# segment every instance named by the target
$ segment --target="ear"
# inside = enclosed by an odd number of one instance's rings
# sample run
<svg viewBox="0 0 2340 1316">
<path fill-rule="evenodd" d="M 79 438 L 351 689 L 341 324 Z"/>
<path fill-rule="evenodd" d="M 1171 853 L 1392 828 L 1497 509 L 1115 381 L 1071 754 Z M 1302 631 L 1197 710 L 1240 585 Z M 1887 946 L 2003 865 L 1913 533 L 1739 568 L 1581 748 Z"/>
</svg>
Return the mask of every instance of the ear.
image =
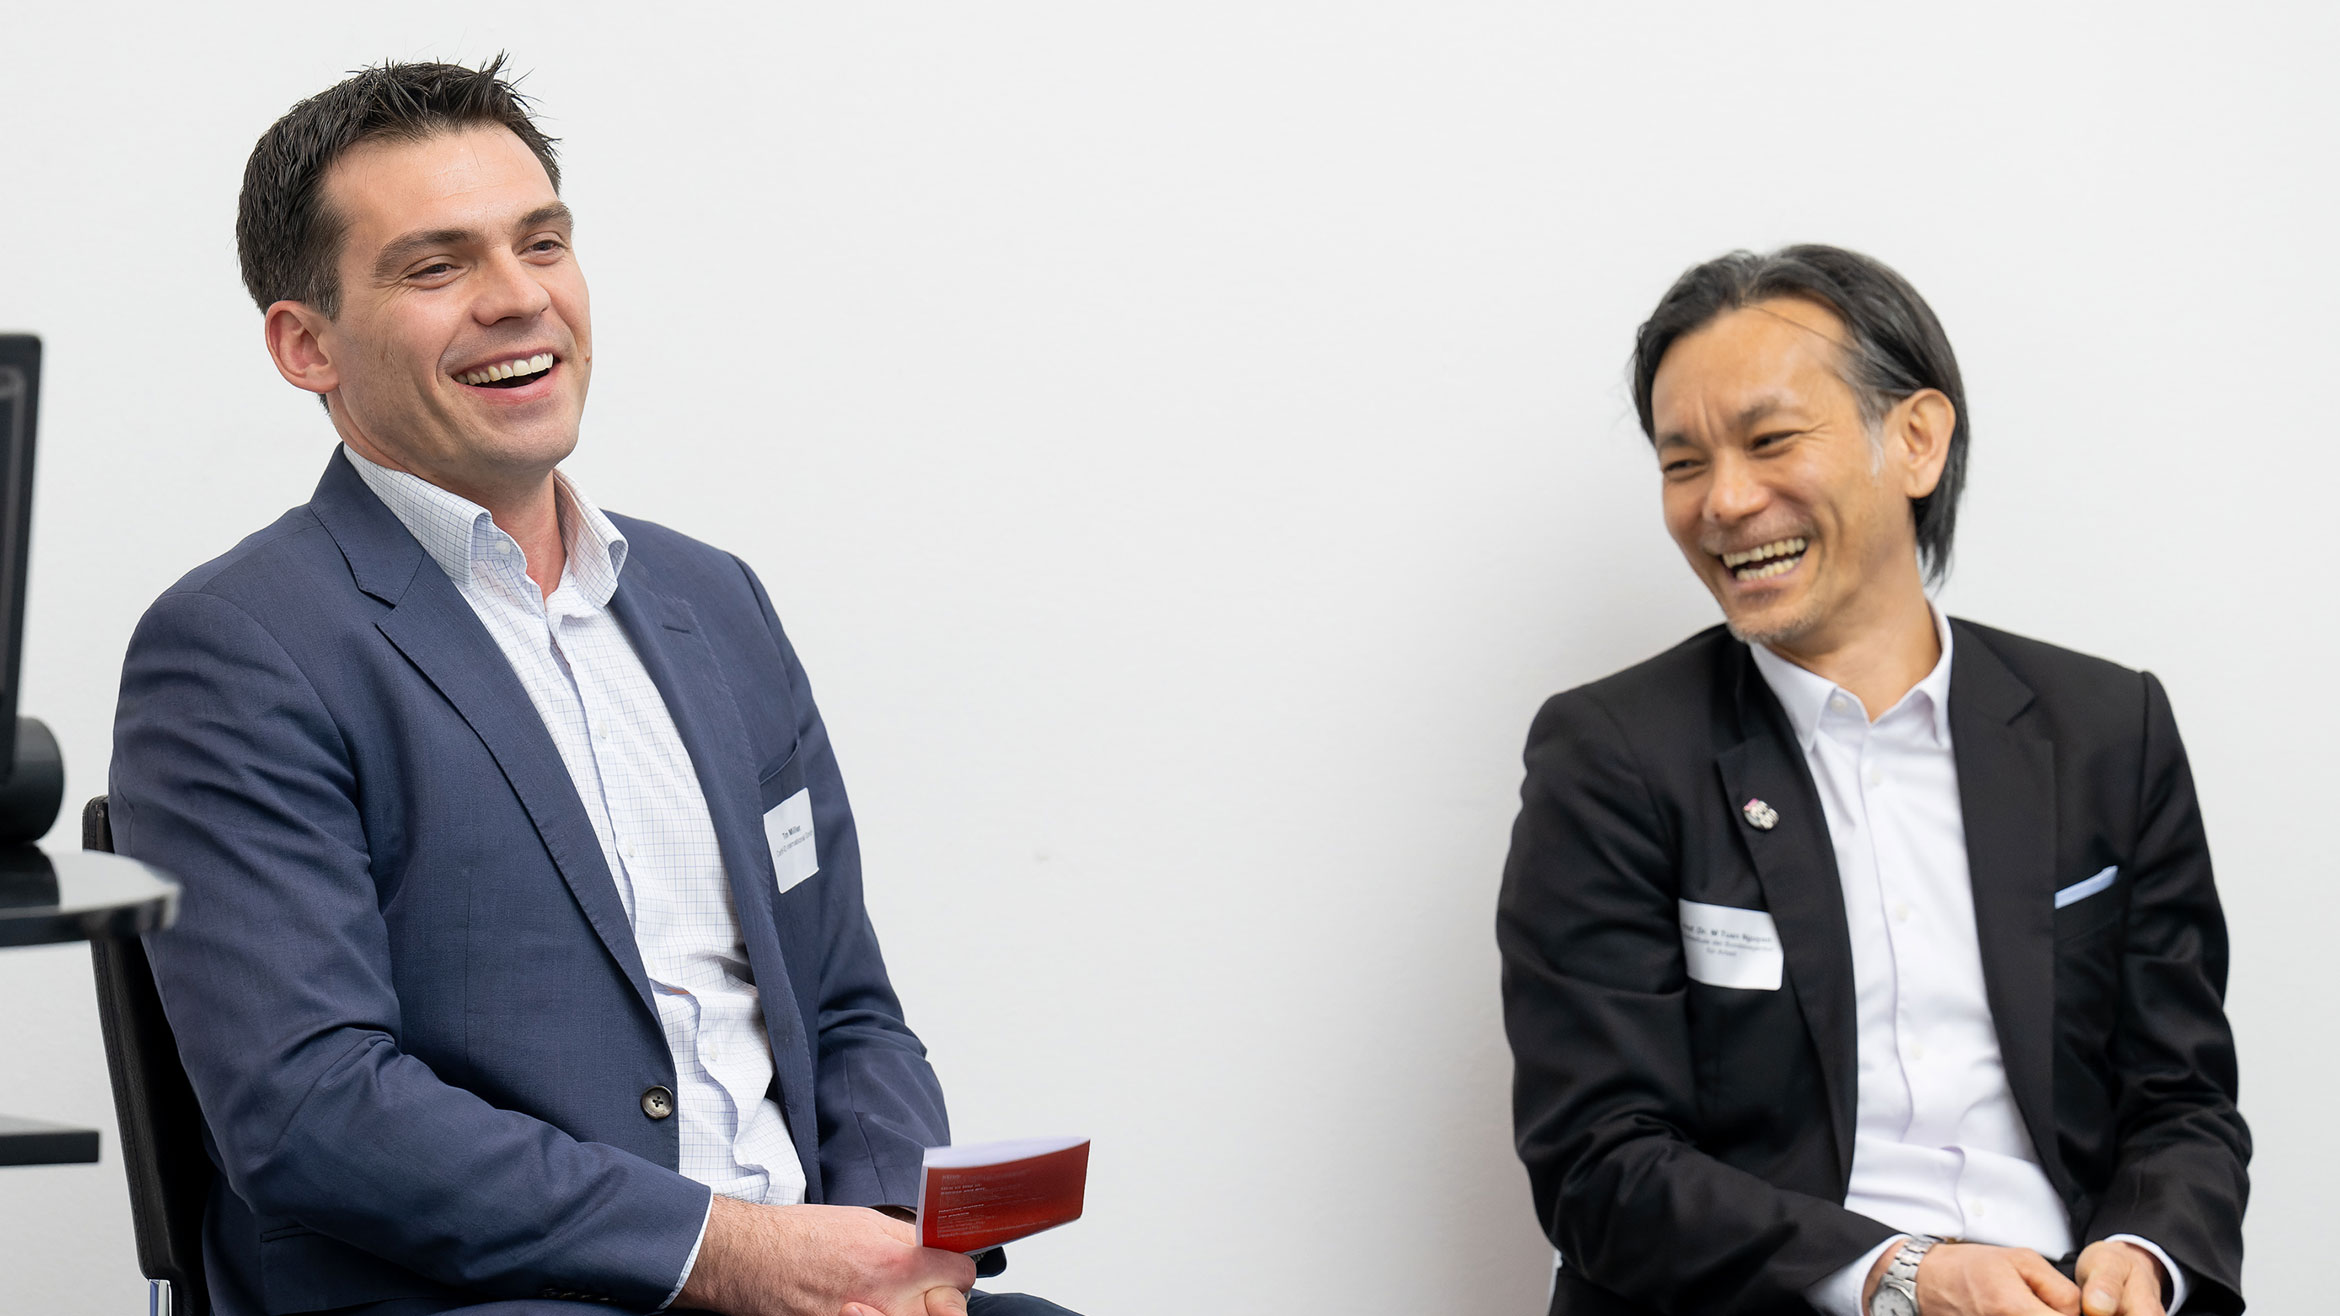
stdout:
<svg viewBox="0 0 2340 1316">
<path fill-rule="evenodd" d="M 1949 454 L 1951 439 L 1956 426 L 1956 409 L 1946 395 L 1936 389 L 1924 389 L 1903 399 L 1893 410 L 1886 426 L 1886 443 L 1896 451 L 1905 497 L 1916 499 L 1930 495 L 1938 484 Z"/>
<path fill-rule="evenodd" d="M 322 395 L 332 393 L 339 385 L 338 371 L 333 361 L 332 322 L 309 304 L 285 299 L 268 306 L 264 319 L 264 341 L 272 360 L 284 379 L 298 388 Z"/>
</svg>

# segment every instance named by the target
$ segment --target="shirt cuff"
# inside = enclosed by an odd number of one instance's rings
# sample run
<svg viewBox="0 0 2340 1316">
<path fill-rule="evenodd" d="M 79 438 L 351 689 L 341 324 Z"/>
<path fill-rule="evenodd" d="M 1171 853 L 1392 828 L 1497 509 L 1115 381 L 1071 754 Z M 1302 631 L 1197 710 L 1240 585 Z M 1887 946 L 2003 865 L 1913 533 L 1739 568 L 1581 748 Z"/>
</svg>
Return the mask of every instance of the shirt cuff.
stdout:
<svg viewBox="0 0 2340 1316">
<path fill-rule="evenodd" d="M 1880 1257 L 1909 1239 L 1909 1235 L 1896 1235 L 1885 1240 L 1850 1264 L 1804 1290 L 1804 1298 L 1822 1316 L 1863 1316 L 1861 1299 L 1868 1272 Z"/>
<path fill-rule="evenodd" d="M 681 1291 L 687 1284 L 705 1240 L 707 1228 L 711 1220 L 714 1193 L 710 1189 L 706 1213 L 703 1217 L 700 1231 L 672 1289 L 653 1312 L 664 1312 L 678 1298 Z"/>
<path fill-rule="evenodd" d="M 2113 1234 L 2106 1240 L 2131 1243 L 2147 1251 L 2159 1262 L 2168 1281 L 2170 1298 L 2166 1309 L 2168 1316 L 2175 1316 L 2184 1306 L 2188 1293 L 2188 1283 L 2184 1272 L 2173 1261 L 2163 1249 L 2149 1240 L 2133 1234 Z"/>
</svg>

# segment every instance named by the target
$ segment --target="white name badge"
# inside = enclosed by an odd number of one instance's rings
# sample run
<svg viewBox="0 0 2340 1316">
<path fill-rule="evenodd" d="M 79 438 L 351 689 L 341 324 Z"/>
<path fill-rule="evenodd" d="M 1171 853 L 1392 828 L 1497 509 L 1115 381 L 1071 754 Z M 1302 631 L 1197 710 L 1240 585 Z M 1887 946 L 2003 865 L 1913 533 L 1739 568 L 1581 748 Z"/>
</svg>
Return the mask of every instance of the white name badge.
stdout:
<svg viewBox="0 0 2340 1316">
<path fill-rule="evenodd" d="M 1766 912 L 1683 900 L 1678 902 L 1680 927 L 1689 978 L 1717 987 L 1778 991 L 1782 983 L 1784 960 L 1774 918 Z"/>
<path fill-rule="evenodd" d="M 784 892 L 817 873 L 817 850 L 809 789 L 800 789 L 781 803 L 766 811 L 762 818 L 775 871 L 778 891 Z"/>
</svg>

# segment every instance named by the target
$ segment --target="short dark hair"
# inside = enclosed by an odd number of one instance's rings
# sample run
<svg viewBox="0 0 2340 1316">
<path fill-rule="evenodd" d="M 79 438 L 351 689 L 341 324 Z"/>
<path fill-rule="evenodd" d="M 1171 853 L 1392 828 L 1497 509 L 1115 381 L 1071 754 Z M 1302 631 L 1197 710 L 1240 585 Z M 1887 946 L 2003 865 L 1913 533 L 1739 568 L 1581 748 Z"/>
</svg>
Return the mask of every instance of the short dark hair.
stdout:
<svg viewBox="0 0 2340 1316">
<path fill-rule="evenodd" d="M 1799 297 L 1824 305 L 1846 325 L 1840 373 L 1872 427 L 1900 400 L 1927 388 L 1943 392 L 1956 411 L 1943 473 L 1932 494 L 1912 500 L 1917 545 L 1929 579 L 1938 582 L 1947 574 L 1958 503 L 1964 484 L 1970 422 L 1960 372 L 1953 350 L 1935 314 L 1913 287 L 1891 268 L 1867 255 L 1824 244 L 1799 244 L 1761 255 L 1742 249 L 1692 267 L 1675 281 L 1637 332 L 1631 372 L 1634 400 L 1643 432 L 1655 441 L 1652 395 L 1659 364 L 1674 342 L 1727 312 L 1773 298 Z"/>
<path fill-rule="evenodd" d="M 248 161 L 239 200 L 236 234 L 243 281 L 262 310 L 280 300 L 304 301 L 330 318 L 338 314 L 340 296 L 337 263 L 345 222 L 325 204 L 323 181 L 332 164 L 356 144 L 379 139 L 413 141 L 472 125 L 501 125 L 516 134 L 542 165 L 557 194 L 561 177 L 552 139 L 540 131 L 529 114 L 529 100 L 500 76 L 507 56 L 500 54 L 480 69 L 435 62 L 389 63 L 355 71 L 348 79 L 295 105 L 261 137 Z"/>
</svg>

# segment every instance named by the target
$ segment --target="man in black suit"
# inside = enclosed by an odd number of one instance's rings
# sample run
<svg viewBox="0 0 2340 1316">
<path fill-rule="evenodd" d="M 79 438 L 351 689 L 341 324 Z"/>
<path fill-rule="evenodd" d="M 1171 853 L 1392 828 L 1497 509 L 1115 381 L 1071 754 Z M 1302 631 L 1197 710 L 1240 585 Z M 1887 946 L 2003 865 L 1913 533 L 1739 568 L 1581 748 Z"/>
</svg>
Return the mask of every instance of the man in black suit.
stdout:
<svg viewBox="0 0 2340 1316">
<path fill-rule="evenodd" d="M 1894 272 L 1855 252 L 1809 246 L 1727 256 L 1687 271 L 1639 332 L 1632 378 L 1638 413 L 1661 467 L 1667 526 L 1727 622 L 1625 672 L 1551 698 L 1535 721 L 1498 918 L 1519 1147 L 1545 1231 L 1563 1256 L 1551 1312 L 2140 1315 L 2240 1311 L 2239 1277 L 2249 1135 L 2235 1105 L 2236 1059 L 2222 1004 L 2228 949 L 2195 794 L 2168 700 L 2153 676 L 1938 614 L 1924 588 L 1946 566 L 1968 439 L 1962 386 L 1951 348 L 1926 303 Z"/>
</svg>

